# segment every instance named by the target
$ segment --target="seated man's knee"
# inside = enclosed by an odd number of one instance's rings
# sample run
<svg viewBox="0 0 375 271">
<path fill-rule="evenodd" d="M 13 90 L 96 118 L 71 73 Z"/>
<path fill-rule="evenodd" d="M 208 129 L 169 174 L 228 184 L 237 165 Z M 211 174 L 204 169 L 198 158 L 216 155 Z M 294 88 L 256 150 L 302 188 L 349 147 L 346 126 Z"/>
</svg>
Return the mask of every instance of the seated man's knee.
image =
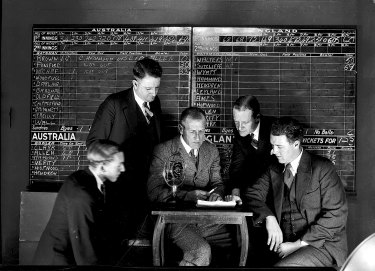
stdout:
<svg viewBox="0 0 375 271">
<path fill-rule="evenodd" d="M 196 249 L 185 252 L 184 255 L 183 259 L 180 263 L 180 265 L 184 265 L 184 266 L 188 265 L 199 266 L 207 266 L 210 264 L 211 260 L 211 249 L 210 245 L 206 242 L 205 243 L 201 243 Z"/>
<path fill-rule="evenodd" d="M 212 257 L 211 251 L 211 247 L 208 243 L 204 243 L 199 249 L 198 252 L 201 258 L 202 264 L 201 266 L 208 266 L 210 264 L 211 260 L 211 255 Z"/>
</svg>

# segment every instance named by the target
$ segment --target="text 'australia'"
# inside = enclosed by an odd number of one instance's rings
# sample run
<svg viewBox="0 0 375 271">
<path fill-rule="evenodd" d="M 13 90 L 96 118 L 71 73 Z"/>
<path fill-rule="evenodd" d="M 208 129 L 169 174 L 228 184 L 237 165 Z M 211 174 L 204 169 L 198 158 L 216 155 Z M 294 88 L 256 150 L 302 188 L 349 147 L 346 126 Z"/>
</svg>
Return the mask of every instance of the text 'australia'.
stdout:
<svg viewBox="0 0 375 271">
<path fill-rule="evenodd" d="M 76 140 L 75 135 L 74 133 L 60 132 L 34 132 L 36 133 L 32 133 L 32 141 L 74 141 Z"/>
</svg>

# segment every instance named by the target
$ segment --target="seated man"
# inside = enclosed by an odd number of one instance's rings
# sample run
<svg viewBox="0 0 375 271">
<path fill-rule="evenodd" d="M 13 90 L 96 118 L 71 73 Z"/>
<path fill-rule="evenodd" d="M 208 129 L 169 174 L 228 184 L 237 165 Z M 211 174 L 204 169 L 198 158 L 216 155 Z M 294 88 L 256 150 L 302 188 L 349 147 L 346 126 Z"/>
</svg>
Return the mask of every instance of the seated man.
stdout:
<svg viewBox="0 0 375 271">
<path fill-rule="evenodd" d="M 309 153 L 300 146 L 303 138 L 303 127 L 291 118 L 283 117 L 272 123 L 270 140 L 272 147 L 271 153 L 277 157 L 279 163 L 274 163 L 270 165 L 265 173 L 247 191 L 245 196 L 250 208 L 254 213 L 254 223 L 259 226 L 264 222 L 268 235 L 267 243 L 272 251 L 276 252 L 279 257 L 276 266 L 314 266 L 318 267 L 331 266 L 341 266 L 345 260 L 347 252 L 346 225 L 348 210 L 344 188 L 333 164 L 328 159 Z M 266 201 L 267 197 L 271 201 Z"/>
<path fill-rule="evenodd" d="M 163 176 L 163 168 L 168 158 L 173 154 L 179 153 L 185 163 L 185 177 L 183 185 L 179 187 L 175 196 L 179 201 L 196 202 L 198 199 L 211 201 L 222 200 L 224 189 L 220 173 L 220 159 L 218 150 L 213 144 L 205 141 L 205 133 L 206 119 L 204 111 L 196 107 L 190 107 L 183 111 L 180 118 L 179 129 L 181 135 L 173 139 L 156 146 L 153 156 L 148 181 L 148 196 L 152 202 L 167 202 L 173 198 L 171 189 L 165 182 Z M 168 237 L 183 251 L 183 259 L 178 263 L 182 266 L 209 266 L 211 259 L 211 248 L 205 237 L 216 233 L 223 225 L 201 224 L 168 224 Z M 215 189 L 214 191 L 210 193 L 211 189 Z"/>
<path fill-rule="evenodd" d="M 115 182 L 121 173 L 125 171 L 123 153 L 119 151 L 118 145 L 107 140 L 99 140 L 92 143 L 89 147 L 87 153 L 87 158 L 89 162 L 88 168 L 74 172 L 66 179 L 59 192 L 49 221 L 41 237 L 34 259 L 34 264 L 39 265 L 87 265 L 110 264 L 111 250 L 110 236 L 111 230 L 105 206 L 105 197 L 103 185 L 105 181 Z"/>
</svg>

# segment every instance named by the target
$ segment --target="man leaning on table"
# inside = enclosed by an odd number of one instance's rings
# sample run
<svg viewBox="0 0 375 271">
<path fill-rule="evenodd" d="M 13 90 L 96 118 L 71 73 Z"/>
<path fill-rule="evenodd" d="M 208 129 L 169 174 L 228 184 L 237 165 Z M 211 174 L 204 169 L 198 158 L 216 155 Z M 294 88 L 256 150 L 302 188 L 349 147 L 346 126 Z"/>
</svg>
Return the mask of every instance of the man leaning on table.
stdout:
<svg viewBox="0 0 375 271">
<path fill-rule="evenodd" d="M 346 225 L 348 210 L 344 188 L 333 164 L 327 159 L 310 153 L 302 148 L 301 144 L 303 137 L 303 127 L 296 121 L 286 116 L 277 120 L 272 124 L 270 140 L 272 147 L 271 153 L 277 157 L 279 163 L 271 164 L 263 175 L 246 192 L 245 198 L 254 214 L 254 223 L 259 226 L 264 224 L 268 233 L 267 243 L 270 249 L 276 253 L 279 258 L 275 266 L 341 266 L 345 260 L 347 253 Z M 271 201 L 265 201 L 269 197 Z"/>
<path fill-rule="evenodd" d="M 222 200 L 224 192 L 224 188 L 220 173 L 220 162 L 219 153 L 215 145 L 205 140 L 206 117 L 204 111 L 196 107 L 189 107 L 182 112 L 178 128 L 181 135 L 171 140 L 160 144 L 155 147 L 151 164 L 148 181 L 148 196 L 152 202 L 169 202 L 172 198 L 172 190 L 165 182 L 163 176 L 163 168 L 166 161 L 172 154 L 179 153 L 184 160 L 186 166 L 184 183 L 178 189 L 176 196 L 177 201 L 190 202 L 196 202 L 198 199 L 211 201 Z M 180 266 L 209 266 L 211 259 L 211 248 L 209 244 L 206 240 L 206 237 L 214 234 L 224 225 L 204 224 L 172 224 L 167 225 L 168 238 L 183 251 L 183 258 L 179 263 Z M 210 193 L 211 189 L 215 189 L 214 191 Z"/>
</svg>

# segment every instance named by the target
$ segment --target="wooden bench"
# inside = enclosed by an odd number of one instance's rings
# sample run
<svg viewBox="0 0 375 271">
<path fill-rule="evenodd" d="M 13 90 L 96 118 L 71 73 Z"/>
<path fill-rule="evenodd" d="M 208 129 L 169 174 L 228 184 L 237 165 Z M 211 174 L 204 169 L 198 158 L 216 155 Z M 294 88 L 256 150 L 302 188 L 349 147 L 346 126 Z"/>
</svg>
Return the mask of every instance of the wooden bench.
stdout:
<svg viewBox="0 0 375 271">
<path fill-rule="evenodd" d="M 49 220 L 57 194 L 56 192 L 33 192 L 21 191 L 20 210 L 19 242 L 19 265 L 28 265 L 32 264 L 32 261 L 41 236 Z"/>
</svg>

